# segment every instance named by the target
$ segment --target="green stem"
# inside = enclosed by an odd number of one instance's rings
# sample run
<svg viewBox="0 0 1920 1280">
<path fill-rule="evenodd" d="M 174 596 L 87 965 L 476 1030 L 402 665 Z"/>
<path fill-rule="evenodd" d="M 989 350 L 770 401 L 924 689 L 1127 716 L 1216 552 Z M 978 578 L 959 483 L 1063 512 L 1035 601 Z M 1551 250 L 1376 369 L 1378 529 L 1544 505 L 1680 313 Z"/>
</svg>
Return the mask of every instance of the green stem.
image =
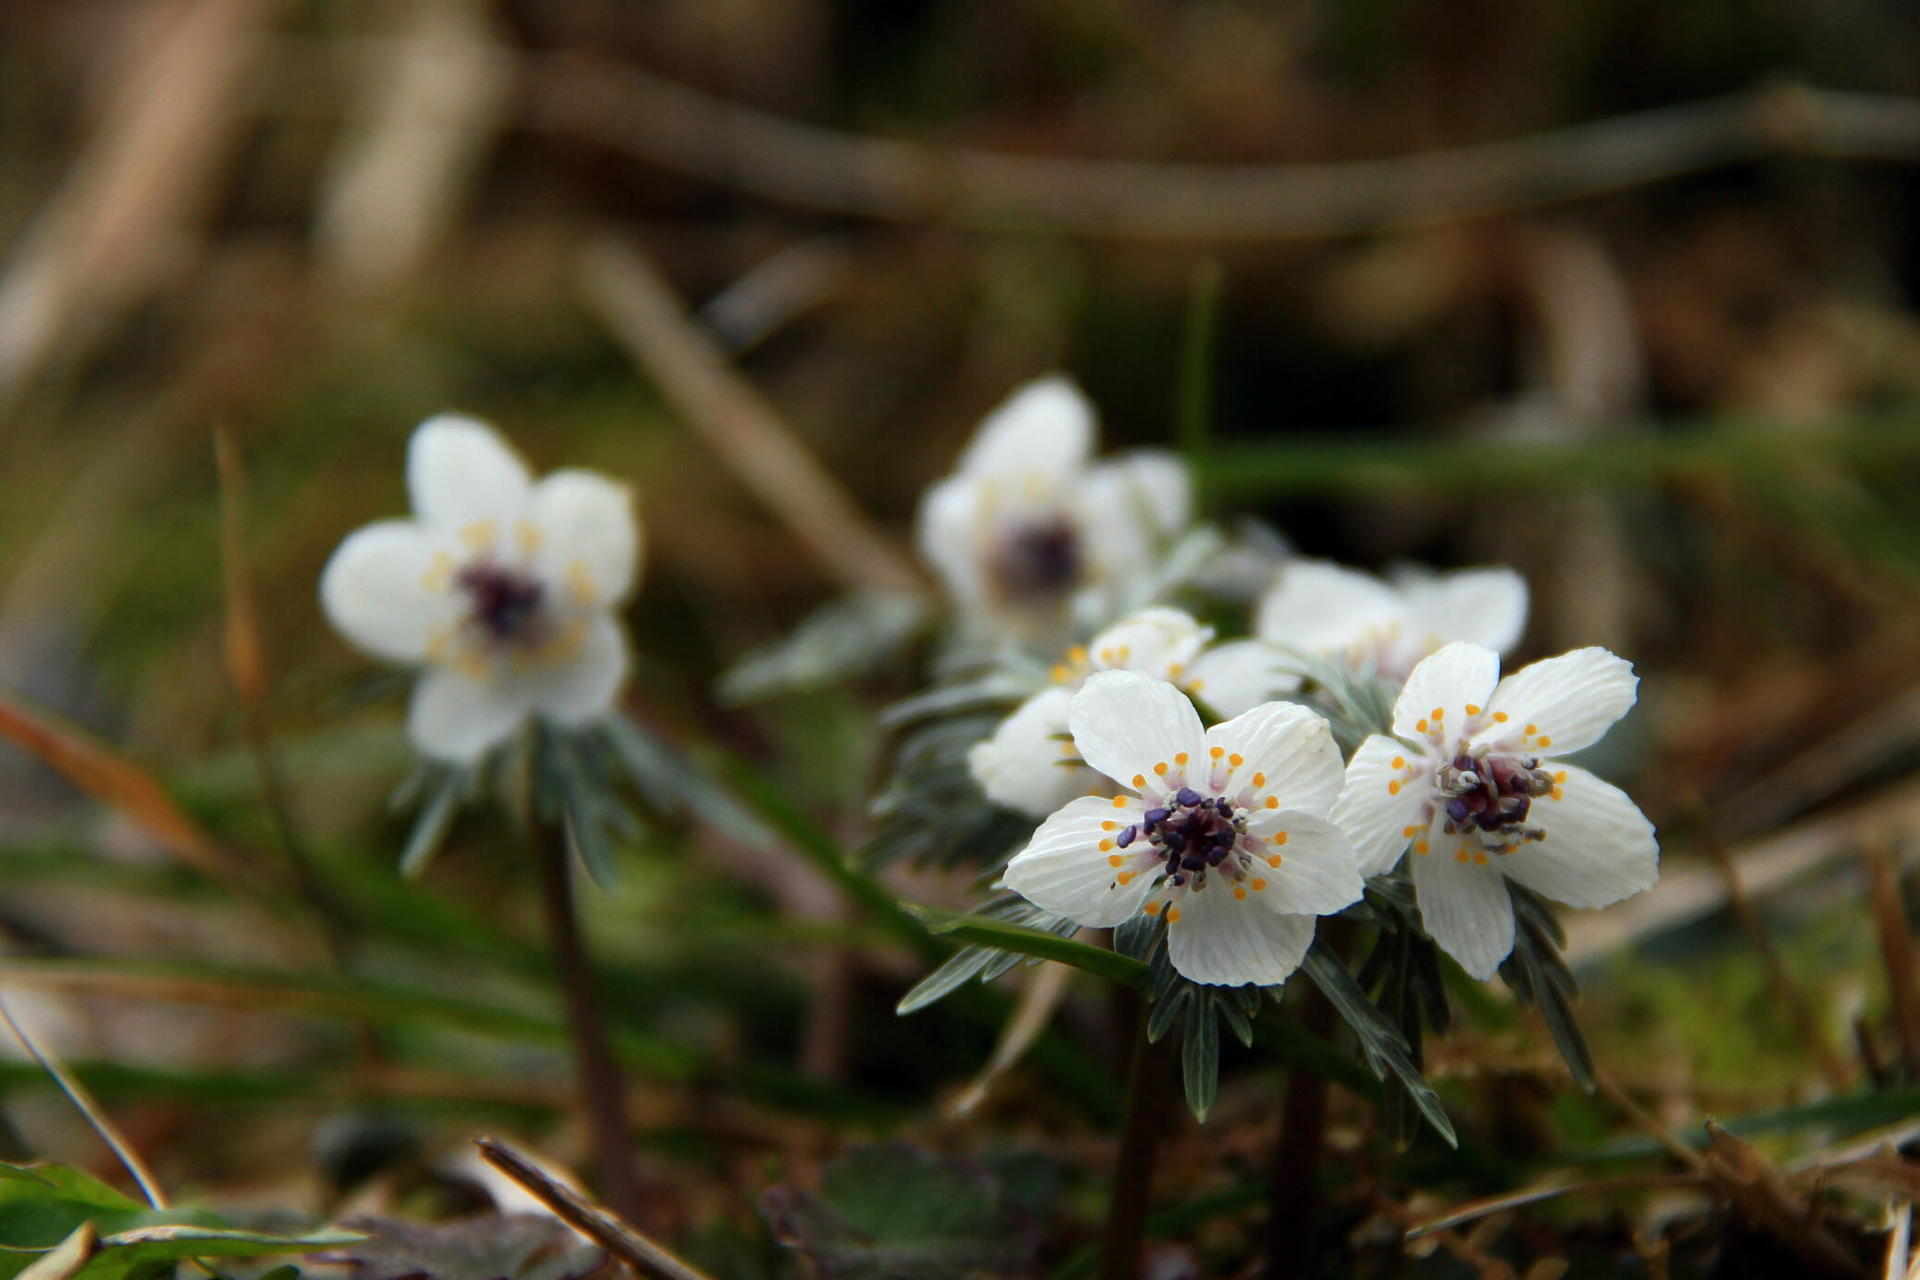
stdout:
<svg viewBox="0 0 1920 1280">
<path fill-rule="evenodd" d="M 572 863 L 567 837 L 560 825 L 542 822 L 535 827 L 533 840 L 547 930 L 562 984 L 585 1124 L 589 1132 L 603 1198 L 620 1214 L 638 1222 L 640 1195 L 631 1155 L 623 1073 L 612 1050 L 597 985 L 590 964 L 574 901 Z"/>
</svg>

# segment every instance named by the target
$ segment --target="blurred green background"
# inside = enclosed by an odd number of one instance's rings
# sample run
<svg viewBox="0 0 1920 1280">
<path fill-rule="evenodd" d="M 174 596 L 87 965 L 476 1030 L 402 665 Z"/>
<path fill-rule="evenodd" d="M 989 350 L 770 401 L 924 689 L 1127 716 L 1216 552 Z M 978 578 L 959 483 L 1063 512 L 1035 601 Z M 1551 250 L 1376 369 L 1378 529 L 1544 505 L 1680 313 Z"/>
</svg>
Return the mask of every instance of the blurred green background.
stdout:
<svg viewBox="0 0 1920 1280">
<path fill-rule="evenodd" d="M 1643 703 L 1605 764 L 1663 829 L 1668 880 L 1644 900 L 1572 926 L 1599 1058 L 1667 1123 L 1792 1106 L 1909 1078 L 1860 850 L 1903 856 L 1920 811 L 1920 236 L 1920 10 L 1892 2 L 1465 3 L 1016 0 L 823 1 L 16 0 L 0 8 L 0 681 L 8 696 L 68 718 L 151 768 L 240 863 L 274 857 L 229 656 L 217 429 L 245 459 L 243 544 L 269 680 L 257 711 L 272 728 L 295 824 L 356 921 L 346 975 L 324 965 L 292 898 L 238 899 L 11 748 L 0 754 L 0 936 L 50 1041 L 92 1070 L 162 1171 L 188 1184 L 324 1207 L 318 1152 L 338 1126 L 399 1124 L 423 1152 L 451 1152 L 481 1116 L 578 1151 L 554 1122 L 566 1086 L 522 868 L 497 822 L 463 821 L 423 890 L 390 875 L 406 827 L 382 806 L 405 764 L 395 684 L 327 631 L 313 595 L 320 564 L 347 530 L 405 507 L 399 460 L 414 423 L 447 407 L 495 420 L 539 467 L 593 465 L 637 482 L 648 543 L 646 581 L 632 608 L 640 718 L 749 761 L 832 839 L 857 842 L 881 747 L 872 713 L 911 673 L 745 711 L 711 698 L 715 675 L 845 586 L 742 478 L 673 368 L 623 342 L 607 245 L 648 253 L 680 302 L 882 537 L 905 549 L 917 494 L 948 469 L 978 418 L 1025 378 L 1063 368 L 1098 404 L 1109 444 L 1176 444 L 1195 464 L 1207 518 L 1271 520 L 1300 551 L 1357 562 L 1514 563 L 1535 585 L 1524 658 L 1597 642 L 1635 659 Z M 938 1147 L 1043 1149 L 1067 1171 L 1066 1221 L 1087 1225 L 1116 1094 L 1098 1068 L 1112 1031 L 1088 989 L 975 1122 L 940 1120 L 934 1100 L 976 1069 L 1007 1007 L 990 992 L 899 1024 L 889 1010 L 922 963 L 778 849 L 712 867 L 710 834 L 670 826 L 630 853 L 628 892 L 593 906 L 628 1046 L 648 1083 L 635 1111 L 681 1227 L 761 1257 L 753 1196 L 859 1137 L 903 1132 Z M 1563 1087 L 1549 1043 L 1496 996 L 1430 1063 L 1489 1157 L 1431 1173 L 1445 1200 L 1631 1128 Z M 1272 1064 L 1250 1055 L 1208 1142 L 1185 1127 L 1168 1176 L 1197 1196 L 1231 1183 L 1273 1109 Z M 8 1074 L 9 1146 L 87 1163 L 99 1154 L 32 1071 Z M 963 879 L 902 880 L 904 895 L 959 904 Z M 1754 901 L 1730 908 L 1726 864 L 1742 869 Z"/>
</svg>

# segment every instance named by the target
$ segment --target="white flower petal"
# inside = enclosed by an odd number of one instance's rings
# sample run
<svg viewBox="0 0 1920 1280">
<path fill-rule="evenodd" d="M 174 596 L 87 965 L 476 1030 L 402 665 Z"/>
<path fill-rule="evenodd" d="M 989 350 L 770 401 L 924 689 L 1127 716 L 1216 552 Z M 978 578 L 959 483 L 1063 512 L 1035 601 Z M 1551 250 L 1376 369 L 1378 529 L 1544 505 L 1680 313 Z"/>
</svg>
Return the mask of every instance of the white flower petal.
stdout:
<svg viewBox="0 0 1920 1280">
<path fill-rule="evenodd" d="M 1085 794 L 1099 777 L 1088 768 L 1064 764 L 1062 760 L 1077 758 L 1077 752 L 1066 738 L 1072 690 L 1056 684 L 1027 699 L 998 725 L 991 736 L 975 744 L 968 753 L 969 770 L 989 799 L 1004 806 L 1040 817 L 1053 813 L 1074 798 Z"/>
<path fill-rule="evenodd" d="M 1565 776 L 1558 801 L 1546 796 L 1534 801 L 1528 823 L 1544 831 L 1545 839 L 1526 843 L 1498 860 L 1501 869 L 1516 882 L 1549 898 L 1580 908 L 1600 908 L 1652 887 L 1658 877 L 1658 847 L 1653 826 L 1624 792 L 1580 767 L 1548 761 L 1541 767 Z"/>
<path fill-rule="evenodd" d="M 1186 465 L 1157 453 L 1130 453 L 1088 469 L 1074 494 L 1089 576 L 1094 583 L 1126 583 L 1150 572 L 1163 556 L 1166 541 L 1185 528 L 1192 503 Z"/>
<path fill-rule="evenodd" d="M 641 543 L 632 489 L 596 472 L 574 469 L 551 472 L 535 485 L 524 517 L 538 534 L 540 559 L 550 577 L 580 598 L 577 603 L 603 605 L 616 603 L 627 595 L 634 584 Z"/>
<path fill-rule="evenodd" d="M 1206 890 L 1188 892 L 1174 899 L 1180 915 L 1168 928 L 1169 960 L 1178 972 L 1194 982 L 1227 986 L 1279 984 L 1294 972 L 1313 940 L 1315 919 L 1311 916 L 1279 914 L 1261 900 L 1265 894 L 1248 892 L 1244 898 L 1236 897 L 1229 880 L 1211 876 Z"/>
<path fill-rule="evenodd" d="M 1414 755 L 1396 740 L 1375 734 L 1362 743 L 1347 766 L 1342 789 L 1329 816 L 1351 839 L 1364 877 L 1383 874 L 1395 866 L 1413 838 L 1406 828 L 1422 823 L 1422 808 L 1430 796 L 1430 789 L 1417 775 L 1409 781 L 1405 764 L 1396 768 L 1392 762 L 1397 759 L 1428 767 L 1425 759 Z"/>
<path fill-rule="evenodd" d="M 1059 374 L 1032 381 L 1014 392 L 983 420 L 959 462 L 959 472 L 971 476 L 1006 475 L 1033 471 L 1063 476 L 1083 466 L 1094 444 L 1094 416 L 1092 406 L 1072 382 Z"/>
<path fill-rule="evenodd" d="M 354 644 L 376 656 L 393 661 L 414 662 L 424 659 L 434 634 L 453 623 L 459 608 L 451 593 L 451 554 L 446 542 L 408 519 L 373 523 L 348 536 L 335 551 L 321 574 L 319 596 L 328 620 Z M 444 557 L 449 570 L 444 576 L 434 573 L 436 559 Z"/>
<path fill-rule="evenodd" d="M 1493 864 L 1473 861 L 1472 854 L 1479 842 L 1468 839 L 1469 860 L 1458 861 L 1457 847 L 1461 838 L 1454 837 L 1444 844 L 1435 842 L 1429 853 L 1410 857 L 1412 877 L 1424 927 L 1437 944 L 1460 963 L 1469 975 L 1481 980 L 1490 978 L 1513 948 L 1514 918 L 1505 878 Z"/>
<path fill-rule="evenodd" d="M 1173 779 L 1179 776 L 1176 757 L 1184 753 L 1197 767 L 1202 743 L 1202 723 L 1188 698 L 1171 684 L 1137 672 L 1120 670 L 1094 673 L 1069 704 L 1069 725 L 1081 758 L 1098 771 L 1131 786 L 1134 776 L 1145 776 L 1148 788 L 1156 785 L 1155 764 L 1169 764 Z"/>
<path fill-rule="evenodd" d="M 1325 819 L 1294 811 L 1258 809 L 1248 819 L 1248 833 L 1263 841 L 1265 868 L 1256 865 L 1255 871 L 1268 885 L 1257 894 L 1271 910 L 1294 915 L 1323 915 L 1336 913 L 1361 898 L 1365 889 L 1352 845 L 1344 832 Z M 1284 833 L 1284 842 L 1275 845 L 1274 838 Z"/>
<path fill-rule="evenodd" d="M 414 512 L 422 523 L 439 530 L 455 531 L 480 522 L 510 522 L 522 514 L 532 483 L 526 466 L 492 427 L 472 417 L 444 414 L 428 419 L 415 430 L 408 446 L 407 477 Z"/>
<path fill-rule="evenodd" d="M 1206 731 L 1204 744 L 1210 757 L 1219 748 L 1229 772 L 1221 793 L 1233 796 L 1248 788 L 1258 790 L 1257 802 L 1264 803 L 1267 796 L 1277 796 L 1280 807 L 1319 816 L 1326 814 L 1343 786 L 1343 759 L 1326 720 L 1312 709 L 1297 703 L 1269 702 Z M 1257 775 L 1263 779 L 1256 787 L 1252 780 Z M 1230 764 L 1237 755 L 1240 764 Z"/>
<path fill-rule="evenodd" d="M 563 659 L 531 666 L 523 671 L 510 671 L 508 676 L 523 685 L 525 699 L 544 719 L 569 728 L 601 718 L 613 709 L 625 679 L 628 663 L 624 634 L 618 622 L 609 611 L 598 610 L 579 621 L 582 629 L 576 649 Z"/>
<path fill-rule="evenodd" d="M 1600 647 L 1588 647 L 1534 663 L 1502 680 L 1487 706 L 1489 716 L 1506 715 L 1506 721 L 1476 734 L 1476 742 L 1526 735 L 1519 745 L 1560 754 L 1577 751 L 1595 742 L 1634 705 L 1638 681 L 1629 662 Z"/>
<path fill-rule="evenodd" d="M 1144 869 L 1130 872 L 1116 868 L 1108 861 L 1115 851 L 1101 851 L 1100 842 L 1114 838 L 1109 822 L 1117 829 L 1139 822 L 1143 809 L 1135 803 L 1120 807 L 1101 797 L 1083 797 L 1070 803 L 1043 822 L 1026 847 L 1012 858 L 1004 872 L 1001 882 L 1037 905 L 1090 927 L 1113 927 L 1136 915 L 1153 883 L 1151 846 L 1142 840 L 1133 844 L 1130 862 Z M 1120 884 L 1117 876 L 1128 873 L 1128 884 Z"/>
<path fill-rule="evenodd" d="M 1182 675 L 1212 634 L 1184 611 L 1167 608 L 1149 608 L 1119 622 L 1096 635 L 1087 645 L 1089 658 L 1095 669 L 1123 668 L 1148 674 L 1163 680 L 1175 681 Z"/>
<path fill-rule="evenodd" d="M 1132 450 L 1087 469 L 1079 486 L 1084 523 L 1097 555 L 1104 546 L 1112 550 L 1123 568 L 1139 558 L 1152 556 L 1159 544 L 1187 527 L 1192 517 L 1192 479 L 1186 464 L 1175 454 L 1158 450 Z"/>
<path fill-rule="evenodd" d="M 1404 579 L 1397 583 L 1406 605 L 1406 639 L 1416 650 L 1410 655 L 1413 662 L 1451 641 L 1470 641 L 1505 654 L 1517 643 L 1525 627 L 1528 608 L 1528 589 L 1525 579 L 1511 568 L 1495 567 Z"/>
<path fill-rule="evenodd" d="M 1420 723 L 1429 722 L 1436 708 L 1443 713 L 1442 723 L 1458 725 L 1469 717 L 1468 707 L 1478 707 L 1489 714 L 1496 708 L 1489 702 L 1499 681 L 1499 655 L 1489 648 L 1466 642 L 1450 643 L 1414 667 L 1394 707 L 1393 732 L 1405 738 L 1419 738 L 1426 734 Z"/>
<path fill-rule="evenodd" d="M 1399 628 L 1405 607 L 1393 589 L 1372 576 L 1324 561 L 1296 560 L 1282 568 L 1277 584 L 1261 599 L 1256 612 L 1255 633 L 1259 638 L 1296 650 L 1311 653 L 1336 653 Z"/>
<path fill-rule="evenodd" d="M 1289 660 L 1278 648 L 1264 641 L 1252 639 L 1225 643 L 1202 652 L 1190 665 L 1182 683 L 1218 714 L 1233 717 L 1299 688 L 1301 677 L 1286 668 Z"/>
<path fill-rule="evenodd" d="M 982 525 L 982 486 L 966 476 L 953 476 L 936 483 L 923 497 L 916 520 L 916 544 L 924 561 L 936 572 L 951 599 L 962 608 L 977 608 L 985 602 L 985 567 Z"/>
<path fill-rule="evenodd" d="M 409 711 L 408 734 L 416 746 L 427 755 L 456 763 L 469 764 L 478 761 L 488 750 L 511 736 L 527 717 L 531 709 L 524 686 L 513 681 L 475 680 L 451 668 L 435 668 L 425 673 L 414 689 Z"/>
</svg>

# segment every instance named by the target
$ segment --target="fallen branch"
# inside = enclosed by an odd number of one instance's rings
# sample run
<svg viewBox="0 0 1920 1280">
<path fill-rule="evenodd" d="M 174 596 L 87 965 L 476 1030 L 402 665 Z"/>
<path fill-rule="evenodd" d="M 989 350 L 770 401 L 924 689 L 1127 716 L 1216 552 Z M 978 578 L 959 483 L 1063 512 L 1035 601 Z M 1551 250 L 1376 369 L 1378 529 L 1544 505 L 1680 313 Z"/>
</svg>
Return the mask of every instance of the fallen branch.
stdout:
<svg viewBox="0 0 1920 1280">
<path fill-rule="evenodd" d="M 1909 163 L 1920 159 L 1920 100 L 1779 85 L 1703 102 L 1666 107 L 1519 138 L 1393 158 L 1318 164 L 1191 164 L 1019 155 L 862 136 L 773 116 L 604 58 L 570 53 L 531 63 L 526 72 L 527 124 L 545 133 L 589 140 L 643 161 L 784 204 L 905 223 L 935 223 L 987 229 L 1061 231 L 1117 238 L 1180 240 L 1319 239 L 1443 222 L 1571 200 L 1776 154 Z"/>
</svg>

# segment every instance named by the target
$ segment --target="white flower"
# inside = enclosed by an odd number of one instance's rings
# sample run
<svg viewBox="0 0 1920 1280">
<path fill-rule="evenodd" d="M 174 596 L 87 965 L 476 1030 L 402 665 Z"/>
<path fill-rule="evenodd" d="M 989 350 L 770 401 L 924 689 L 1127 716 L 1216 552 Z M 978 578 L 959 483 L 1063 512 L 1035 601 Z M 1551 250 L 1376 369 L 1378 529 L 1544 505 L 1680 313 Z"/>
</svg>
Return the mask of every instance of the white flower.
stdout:
<svg viewBox="0 0 1920 1280">
<path fill-rule="evenodd" d="M 1357 748 L 1332 817 L 1353 839 L 1364 875 L 1385 873 L 1410 846 L 1412 877 L 1426 929 L 1473 977 L 1487 979 L 1513 948 L 1514 922 L 1506 879 L 1574 907 L 1603 907 L 1652 886 L 1659 872 L 1654 828 L 1627 795 L 1585 770 L 1552 757 L 1592 745 L 1633 705 L 1638 682 L 1629 663 L 1600 647 L 1586 648 L 1535 663 L 1501 680 L 1499 655 L 1482 645 L 1453 642 L 1415 666 L 1394 708 L 1393 737 L 1371 736 Z"/>
<path fill-rule="evenodd" d="M 1130 788 L 1119 796 L 1077 798 L 1047 819 L 1005 870 L 1003 883 L 1042 907 L 1089 926 L 1113 927 L 1142 911 L 1167 919 L 1169 959 L 1176 970 L 1194 982 L 1227 985 L 1280 983 L 1296 968 L 1313 939 L 1315 916 L 1338 911 L 1360 898 L 1364 887 L 1350 842 L 1325 816 L 1342 783 L 1341 757 L 1325 721 L 1303 706 L 1274 702 L 1206 730 L 1188 698 L 1171 684 L 1131 670 L 1091 675 L 1068 709 L 1074 744 L 1087 764 Z"/>
<path fill-rule="evenodd" d="M 1027 700 L 999 724 L 992 735 L 971 747 L 968 757 L 970 771 L 988 797 L 997 803 L 1041 818 L 1101 784 L 1101 775 L 1082 764 L 1068 737 L 1070 703 L 1091 673 L 1125 668 L 1177 683 L 1212 633 L 1187 614 L 1174 609 L 1153 608 L 1130 617 L 1094 637 L 1089 646 L 1076 646 L 1051 671 L 1052 684 Z"/>
<path fill-rule="evenodd" d="M 1140 450 L 1101 464 L 1090 464 L 1095 432 L 1092 409 L 1078 389 L 1057 375 L 1024 386 L 984 420 L 953 474 L 936 483 L 923 498 L 917 521 L 917 545 L 964 616 L 993 630 L 1029 634 L 1058 625 L 1076 599 L 1097 601 L 1127 575 L 1138 575 L 1152 565 L 1158 545 L 1188 525 L 1191 513 L 1190 481 L 1184 465 L 1171 454 Z"/>
<path fill-rule="evenodd" d="M 623 634 L 612 610 L 634 586 L 640 542 L 629 488 L 583 469 L 555 471 L 538 482 L 493 429 L 473 419 L 443 414 L 421 424 L 408 444 L 407 477 L 415 518 L 379 521 L 354 532 L 337 549 L 321 575 L 320 598 L 329 620 L 352 642 L 378 657 L 427 668 L 413 694 L 407 727 L 415 744 L 428 755 L 461 763 L 476 761 L 534 714 L 563 727 L 584 724 L 608 713 L 624 680 L 627 661 Z"/>
<path fill-rule="evenodd" d="M 1440 574 L 1405 568 L 1390 582 L 1325 561 L 1301 560 L 1287 565 L 1256 608 L 1255 639 L 1222 645 L 1197 660 L 1194 674 L 1205 681 L 1207 702 L 1223 714 L 1232 714 L 1299 687 L 1300 679 L 1290 660 L 1297 654 L 1338 658 L 1350 669 L 1399 683 L 1422 659 L 1451 641 L 1469 641 L 1505 653 L 1518 641 L 1526 621 L 1528 594 L 1524 579 L 1509 568 L 1472 569 Z"/>
</svg>

